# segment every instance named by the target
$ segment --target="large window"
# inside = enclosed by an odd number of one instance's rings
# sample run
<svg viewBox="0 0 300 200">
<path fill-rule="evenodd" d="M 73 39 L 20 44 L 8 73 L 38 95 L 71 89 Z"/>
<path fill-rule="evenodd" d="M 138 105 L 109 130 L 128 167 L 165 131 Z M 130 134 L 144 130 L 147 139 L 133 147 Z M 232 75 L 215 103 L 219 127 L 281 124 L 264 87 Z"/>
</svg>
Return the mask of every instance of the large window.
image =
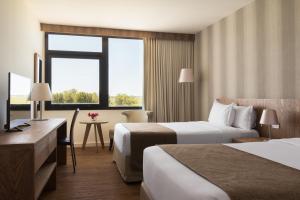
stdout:
<svg viewBox="0 0 300 200">
<path fill-rule="evenodd" d="M 109 106 L 113 107 L 128 106 L 142 106 L 143 82 L 143 41 L 141 40 L 124 39 L 114 38 L 109 38 Z"/>
<path fill-rule="evenodd" d="M 48 39 L 49 43 L 48 44 L 48 49 L 51 50 L 69 51 L 88 52 L 102 52 L 102 38 L 100 37 L 93 37 L 81 36 L 67 35 L 49 34 Z"/>
<path fill-rule="evenodd" d="M 92 36 L 80 36 L 74 35 L 52 34 L 50 33 L 46 35 L 46 80 L 50 85 L 52 91 L 53 97 L 52 101 L 46 103 L 46 109 L 74 109 L 78 107 L 82 109 L 121 109 L 142 108 L 143 80 L 143 41 L 139 39 L 130 39 Z"/>
<path fill-rule="evenodd" d="M 89 59 L 67 58 L 52 58 L 51 61 L 52 65 L 52 69 L 51 76 L 53 98 L 52 103 L 55 104 L 79 104 L 89 104 L 87 103 L 99 104 L 99 66 L 100 64 L 98 59 Z M 67 76 L 62 76 L 62 74 L 67 74 Z"/>
</svg>

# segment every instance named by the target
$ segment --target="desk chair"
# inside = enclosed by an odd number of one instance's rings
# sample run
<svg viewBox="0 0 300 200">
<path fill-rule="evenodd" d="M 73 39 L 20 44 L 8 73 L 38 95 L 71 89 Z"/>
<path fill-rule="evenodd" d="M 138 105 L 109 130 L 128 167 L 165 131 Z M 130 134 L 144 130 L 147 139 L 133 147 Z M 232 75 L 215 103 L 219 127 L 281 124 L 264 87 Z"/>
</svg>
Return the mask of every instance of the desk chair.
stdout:
<svg viewBox="0 0 300 200">
<path fill-rule="evenodd" d="M 71 150 L 72 159 L 73 169 L 73 173 L 77 172 L 76 171 L 76 165 L 77 165 L 76 161 L 76 157 L 74 145 L 74 141 L 73 137 L 74 133 L 74 127 L 78 114 L 80 110 L 78 109 L 74 112 L 70 128 L 70 133 L 69 138 L 66 138 L 57 142 L 59 143 L 57 144 L 62 145 L 67 145 L 65 146 L 69 145 Z"/>
</svg>

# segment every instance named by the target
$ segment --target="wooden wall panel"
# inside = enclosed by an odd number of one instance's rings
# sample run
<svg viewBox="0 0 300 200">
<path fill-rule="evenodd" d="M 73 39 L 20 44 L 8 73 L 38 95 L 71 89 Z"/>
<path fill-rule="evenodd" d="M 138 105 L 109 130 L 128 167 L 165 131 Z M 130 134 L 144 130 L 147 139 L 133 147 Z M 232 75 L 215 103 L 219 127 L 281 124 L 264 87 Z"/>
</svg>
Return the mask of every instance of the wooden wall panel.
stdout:
<svg viewBox="0 0 300 200">
<path fill-rule="evenodd" d="M 211 106 L 214 99 L 223 96 L 234 98 L 291 99 L 300 97 L 300 4 L 298 0 L 257 0 L 252 3 L 204 30 L 196 35 L 195 46 L 199 50 L 195 49 L 195 71 L 201 77 L 205 74 L 208 78 L 201 78 L 196 88 L 202 92 L 195 93 L 195 100 L 196 104 L 202 102 L 198 99 L 208 98 L 205 104 L 201 103 L 200 105 L 195 107 L 200 109 L 196 119 L 201 120 L 207 120 L 208 114 Z"/>
<path fill-rule="evenodd" d="M 257 129 L 261 135 L 267 137 L 268 135 L 268 130 L 266 126 L 259 125 L 260 116 L 261 116 L 263 109 L 267 108 L 276 110 L 276 111 L 280 125 L 280 129 L 272 129 L 272 138 L 285 138 L 300 137 L 300 99 L 231 99 L 224 97 L 217 99 L 223 103 L 227 104 L 231 103 L 235 103 L 239 105 L 246 106 L 253 105 L 257 113 Z"/>
</svg>

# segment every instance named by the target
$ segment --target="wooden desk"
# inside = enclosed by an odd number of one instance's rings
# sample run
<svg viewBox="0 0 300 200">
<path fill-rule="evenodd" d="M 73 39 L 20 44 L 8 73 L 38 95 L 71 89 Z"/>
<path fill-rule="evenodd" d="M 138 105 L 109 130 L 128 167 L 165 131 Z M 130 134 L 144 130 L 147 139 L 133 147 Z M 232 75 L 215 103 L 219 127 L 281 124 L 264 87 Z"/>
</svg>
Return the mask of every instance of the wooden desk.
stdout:
<svg viewBox="0 0 300 200">
<path fill-rule="evenodd" d="M 66 146 L 57 146 L 58 139 L 65 138 L 67 131 L 67 123 L 65 119 L 50 119 L 46 121 L 34 121 L 30 122 L 31 126 L 24 129 L 24 131 L 11 133 L 1 132 L 0 137 L 0 198 L 4 200 L 15 200 L 19 199 L 26 200 L 33 200 L 38 199 L 43 189 L 48 190 L 56 189 L 56 169 L 57 165 L 62 165 L 66 164 Z"/>
<path fill-rule="evenodd" d="M 102 130 L 101 124 L 105 124 L 109 122 L 105 121 L 94 121 L 91 120 L 87 121 L 81 121 L 80 124 L 85 124 L 86 126 L 86 128 L 83 143 L 82 148 L 84 149 L 86 145 L 86 144 L 89 134 L 91 126 L 94 125 L 95 140 L 96 144 L 97 151 L 98 153 L 98 146 L 97 137 L 97 133 L 98 133 L 102 147 L 103 149 L 104 147 L 104 142 Z M 98 128 L 98 132 L 97 130 Z"/>
</svg>

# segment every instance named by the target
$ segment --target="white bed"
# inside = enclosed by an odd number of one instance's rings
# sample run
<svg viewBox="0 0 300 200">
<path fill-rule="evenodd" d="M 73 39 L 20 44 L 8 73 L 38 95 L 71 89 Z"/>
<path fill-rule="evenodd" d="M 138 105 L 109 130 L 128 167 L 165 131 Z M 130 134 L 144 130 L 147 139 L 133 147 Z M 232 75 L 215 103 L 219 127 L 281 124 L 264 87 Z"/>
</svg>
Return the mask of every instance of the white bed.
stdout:
<svg viewBox="0 0 300 200">
<path fill-rule="evenodd" d="M 227 104 L 223 104 L 216 100 L 215 99 L 208 120 L 208 121 L 179 122 L 167 123 L 158 123 L 159 125 L 167 128 L 167 130 L 171 129 L 176 135 L 176 140 L 171 140 L 177 142 L 177 144 L 206 144 L 227 143 L 231 143 L 233 138 L 254 137 L 258 137 L 259 135 L 257 131 L 251 128 L 255 127 L 256 121 L 256 113 L 254 110 L 253 106 L 238 106 L 234 103 Z M 142 159 L 138 159 L 137 163 L 138 167 L 133 166 L 132 163 L 137 160 L 136 154 L 132 160 L 131 155 L 131 136 L 130 132 L 126 127 L 128 126 L 121 124 L 116 124 L 114 131 L 114 154 L 113 158 L 124 181 L 128 182 L 141 181 L 142 179 Z M 158 140 L 143 146 L 143 148 L 157 144 L 160 144 Z M 141 154 L 139 158 L 142 158 L 142 151 L 137 151 Z M 241 128 L 234 128 L 239 127 Z"/>
<path fill-rule="evenodd" d="M 161 149 L 160 147 L 155 146 L 149 147 L 144 150 L 143 169 L 144 185 L 153 200 L 180 200 L 184 199 L 187 200 L 228 200 L 230 199 L 226 193 L 221 189 L 187 168 Z M 267 142 L 244 143 L 238 144 L 225 144 L 231 147 L 259 156 L 282 164 L 300 170 L 300 138 L 293 138 L 289 139 L 285 139 L 271 140 Z"/>
<path fill-rule="evenodd" d="M 199 121 L 195 122 L 185 122 L 163 123 L 158 123 L 161 125 L 173 130 L 177 135 L 177 144 L 202 144 L 225 143 L 231 143 L 233 138 L 250 137 L 258 137 L 259 135 L 257 131 L 253 129 L 252 130 L 248 130 L 226 126 L 220 126 L 204 121 Z M 115 129 L 114 140 L 114 144 L 117 149 L 125 156 L 129 156 L 131 151 L 130 146 L 130 131 L 121 124 L 116 124 Z"/>
</svg>

